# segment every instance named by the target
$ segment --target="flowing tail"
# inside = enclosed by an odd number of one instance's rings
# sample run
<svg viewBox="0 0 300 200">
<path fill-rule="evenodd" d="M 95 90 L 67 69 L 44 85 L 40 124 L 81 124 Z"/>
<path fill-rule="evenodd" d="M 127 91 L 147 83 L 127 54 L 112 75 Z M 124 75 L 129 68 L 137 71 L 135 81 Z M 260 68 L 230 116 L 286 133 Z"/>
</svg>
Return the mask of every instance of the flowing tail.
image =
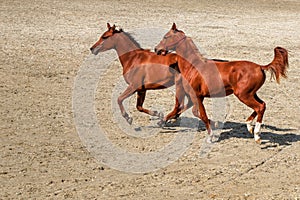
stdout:
<svg viewBox="0 0 300 200">
<path fill-rule="evenodd" d="M 288 54 L 287 50 L 281 47 L 276 47 L 274 50 L 274 58 L 273 60 L 270 64 L 260 67 L 264 70 L 269 70 L 271 73 L 271 80 L 272 78 L 276 79 L 277 83 L 280 83 L 280 77 L 287 78 L 286 72 L 289 65 L 288 62 Z"/>
</svg>

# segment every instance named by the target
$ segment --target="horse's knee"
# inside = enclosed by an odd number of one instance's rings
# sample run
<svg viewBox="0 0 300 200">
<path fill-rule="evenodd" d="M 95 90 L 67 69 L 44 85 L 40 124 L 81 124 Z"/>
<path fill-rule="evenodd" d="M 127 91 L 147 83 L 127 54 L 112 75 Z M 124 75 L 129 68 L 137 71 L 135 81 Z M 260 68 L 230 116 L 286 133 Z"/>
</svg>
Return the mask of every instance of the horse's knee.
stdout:
<svg viewBox="0 0 300 200">
<path fill-rule="evenodd" d="M 264 101 L 261 106 L 261 112 L 264 113 L 266 109 L 266 103 Z"/>
<path fill-rule="evenodd" d="M 118 105 L 121 105 L 123 101 L 123 99 L 119 97 L 118 97 L 117 101 Z"/>
<path fill-rule="evenodd" d="M 200 117 L 199 114 L 199 113 L 198 109 L 194 106 L 192 109 L 192 112 L 195 117 Z"/>
<path fill-rule="evenodd" d="M 258 116 L 257 121 L 258 122 L 262 123 L 263 116 L 266 109 L 266 103 L 264 102 L 262 102 L 259 107 L 257 111 L 256 111 Z"/>
</svg>

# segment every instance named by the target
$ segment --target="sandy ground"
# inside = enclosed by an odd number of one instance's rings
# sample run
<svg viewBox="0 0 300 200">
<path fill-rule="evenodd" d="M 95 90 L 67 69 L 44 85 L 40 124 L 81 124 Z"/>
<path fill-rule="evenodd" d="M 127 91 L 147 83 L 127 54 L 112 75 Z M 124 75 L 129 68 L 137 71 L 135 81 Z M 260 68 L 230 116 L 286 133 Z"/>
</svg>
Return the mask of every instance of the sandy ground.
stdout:
<svg viewBox="0 0 300 200">
<path fill-rule="evenodd" d="M 300 199 L 300 136 L 299 125 L 300 113 L 299 109 L 300 89 L 299 83 L 300 31 L 300 2 L 295 0 L 285 1 L 270 0 L 260 1 L 193 1 L 183 2 L 178 0 L 146 2 L 136 1 L 96 1 L 92 0 L 60 1 L 26 1 L 1 1 L 0 6 L 1 46 L 0 85 L 1 97 L 0 144 L 1 148 L 0 173 L 0 199 L 252 199 Z M 248 60 L 265 65 L 273 59 L 273 49 L 277 46 L 281 46 L 289 50 L 290 67 L 288 71 L 288 79 L 282 79 L 280 86 L 270 79 L 269 73 L 265 84 L 259 91 L 259 95 L 267 104 L 262 133 L 263 144 L 258 146 L 247 132 L 244 123 L 251 111 L 233 96 L 226 98 L 227 119 L 218 142 L 211 146 L 205 154 L 201 154 L 204 145 L 205 131 L 191 125 L 198 123 L 189 111 L 183 115 L 181 121 L 185 120 L 186 126 L 182 123 L 161 129 L 151 125 L 157 121 L 135 110 L 135 97 L 129 99 L 125 107 L 134 118 L 132 127 L 120 122 L 117 111 L 113 111 L 115 88 L 121 77 L 121 66 L 116 57 L 99 80 L 95 94 L 95 107 L 97 120 L 112 143 L 129 152 L 140 154 L 159 151 L 180 135 L 185 136 L 190 133 L 193 137 L 186 150 L 178 159 L 154 171 L 139 173 L 131 173 L 115 169 L 104 162 L 100 162 L 85 146 L 78 133 L 78 125 L 74 119 L 73 105 L 74 85 L 82 66 L 90 59 L 101 62 L 101 54 L 95 57 L 88 51 L 91 46 L 106 29 L 106 22 L 114 23 L 129 31 L 158 27 L 168 30 L 173 22 L 197 43 L 208 57 L 235 60 Z M 170 89 L 161 91 L 150 91 L 144 106 L 161 109 L 165 112 L 172 108 L 174 95 Z M 133 128 L 138 132 L 140 128 L 155 133 L 149 137 L 129 136 L 127 130 Z M 153 48 L 157 41 L 148 46 L 141 41 L 142 47 Z M 212 114 L 210 107 L 211 102 L 207 99 L 208 114 Z M 144 38 L 136 33 L 133 37 Z"/>
</svg>

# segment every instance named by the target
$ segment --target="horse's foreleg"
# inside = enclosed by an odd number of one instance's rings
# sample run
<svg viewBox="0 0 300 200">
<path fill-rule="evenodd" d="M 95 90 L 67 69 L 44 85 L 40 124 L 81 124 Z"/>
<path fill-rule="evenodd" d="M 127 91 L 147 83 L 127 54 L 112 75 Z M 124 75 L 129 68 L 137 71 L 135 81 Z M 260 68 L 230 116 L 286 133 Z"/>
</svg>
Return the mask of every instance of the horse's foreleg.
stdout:
<svg viewBox="0 0 300 200">
<path fill-rule="evenodd" d="M 175 105 L 173 110 L 165 117 L 159 122 L 158 123 L 159 126 L 163 126 L 168 120 L 175 119 L 179 117 L 179 116 L 178 112 L 179 114 L 181 104 L 179 100 L 177 99 L 179 98 L 175 98 Z"/>
<path fill-rule="evenodd" d="M 193 110 L 193 114 L 197 117 L 198 117 L 204 122 L 208 135 L 207 142 L 209 143 L 213 142 L 212 139 L 213 139 L 213 135 L 212 132 L 213 134 L 211 127 L 211 122 L 208 118 L 203 103 L 204 98 L 202 97 L 201 96 L 198 100 L 198 109 L 194 104 Z"/>
<path fill-rule="evenodd" d="M 138 91 L 137 94 L 137 102 L 136 107 L 138 111 L 146 113 L 152 116 L 157 116 L 161 118 L 162 118 L 163 114 L 158 112 L 159 111 L 153 111 L 143 108 L 143 104 L 146 96 L 146 90 L 141 90 L 143 91 Z"/>
<path fill-rule="evenodd" d="M 124 92 L 118 97 L 118 103 L 122 116 L 126 119 L 129 124 L 132 124 L 132 117 L 129 116 L 126 111 L 123 105 L 123 101 L 127 98 L 131 96 L 133 93 L 134 95 L 135 90 L 132 86 L 128 86 Z"/>
<path fill-rule="evenodd" d="M 178 76 L 176 84 L 176 88 L 178 88 L 178 93 L 182 94 L 181 95 L 181 100 L 180 98 L 181 105 L 179 113 L 177 114 L 178 116 L 182 114 L 184 112 L 190 108 L 194 105 L 193 100 L 197 106 L 197 100 L 198 102 L 196 95 L 195 95 L 193 90 L 184 78 L 179 74 L 176 76 Z M 184 101 L 185 96 L 187 96 L 188 100 L 187 104 L 185 106 Z M 193 95 L 193 99 L 192 97 Z"/>
<path fill-rule="evenodd" d="M 182 84 L 182 78 L 180 74 L 176 74 L 175 77 L 175 90 L 176 88 L 175 95 L 175 103 L 174 108 L 164 119 L 159 122 L 159 125 L 163 125 L 166 122 L 171 119 L 176 119 L 180 116 L 181 112 L 182 114 L 181 109 L 185 108 L 184 107 L 184 102 L 185 92 L 184 88 Z"/>
<path fill-rule="evenodd" d="M 179 99 L 177 97 L 175 100 L 175 105 L 173 111 L 170 112 L 164 119 L 159 122 L 159 125 L 161 125 L 168 121 L 172 119 L 178 119 L 181 114 L 193 106 L 193 102 L 191 100 L 189 96 L 187 96 L 188 98 L 188 103 L 186 104 L 184 104 L 184 98 L 183 96 L 182 100 L 177 100 Z M 180 104 L 180 101 L 182 102 Z"/>
<path fill-rule="evenodd" d="M 178 114 L 179 116 L 181 114 L 193 106 L 193 103 L 189 95 L 187 95 L 188 101 L 188 103 L 184 105 L 183 106 L 183 107 Z M 181 106 L 182 108 L 182 105 Z"/>
</svg>

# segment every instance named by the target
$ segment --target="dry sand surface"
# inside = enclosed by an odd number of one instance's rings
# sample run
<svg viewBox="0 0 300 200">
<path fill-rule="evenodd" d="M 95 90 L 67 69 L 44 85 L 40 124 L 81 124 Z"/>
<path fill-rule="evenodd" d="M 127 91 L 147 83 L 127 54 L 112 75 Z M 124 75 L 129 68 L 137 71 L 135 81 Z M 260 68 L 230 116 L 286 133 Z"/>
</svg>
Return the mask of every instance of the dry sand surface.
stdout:
<svg viewBox="0 0 300 200">
<path fill-rule="evenodd" d="M 0 1 L 1 50 L 0 79 L 1 102 L 0 139 L 1 154 L 0 167 L 0 199 L 300 199 L 300 113 L 299 109 L 300 89 L 299 79 L 300 71 L 300 2 L 296 0 L 230 1 L 151 1 L 96 1 L 92 0 L 58 1 L 12 1 Z M 226 123 L 217 142 L 204 150 L 205 131 L 202 124 L 199 131 L 195 125 L 199 122 L 188 110 L 182 117 L 180 121 L 163 129 L 155 126 L 157 119 L 135 111 L 135 95 L 124 104 L 134 119 L 132 127 L 126 124 L 119 117 L 118 109 L 114 111 L 115 103 L 116 86 L 122 85 L 121 66 L 115 54 L 106 71 L 99 79 L 95 92 L 94 107 L 98 123 L 103 129 L 108 139 L 116 146 L 128 152 L 138 155 L 148 155 L 152 152 L 159 152 L 178 137 L 193 136 L 182 155 L 165 166 L 152 171 L 139 170 L 140 173 L 132 173 L 110 166 L 105 160 L 101 162 L 87 149 L 79 135 L 78 121 L 74 120 L 74 86 L 80 71 L 91 59 L 97 64 L 103 63 L 102 53 L 96 56 L 90 54 L 89 49 L 106 29 L 106 21 L 120 26 L 137 38 L 144 48 L 153 48 L 159 40 L 149 43 L 143 42 L 143 33 L 149 36 L 158 29 L 168 30 L 173 22 L 199 45 L 201 50 L 207 57 L 234 60 L 248 60 L 261 64 L 268 64 L 273 58 L 273 49 L 280 45 L 289 51 L 289 60 L 288 79 L 282 79 L 279 85 L 272 81 L 268 72 L 266 81 L 258 94 L 267 104 L 262 131 L 263 144 L 257 145 L 246 129 L 244 122 L 252 111 L 232 96 L 226 98 Z M 157 91 L 150 91 L 147 95 L 145 106 L 160 109 L 166 113 L 173 107 L 174 95 L 171 89 Z M 144 132 L 153 134 L 146 137 L 128 134 L 132 128 L 134 133 Z M 208 114 L 212 117 L 211 100 L 206 100 Z M 153 164 L 159 164 L 156 159 Z"/>
</svg>

